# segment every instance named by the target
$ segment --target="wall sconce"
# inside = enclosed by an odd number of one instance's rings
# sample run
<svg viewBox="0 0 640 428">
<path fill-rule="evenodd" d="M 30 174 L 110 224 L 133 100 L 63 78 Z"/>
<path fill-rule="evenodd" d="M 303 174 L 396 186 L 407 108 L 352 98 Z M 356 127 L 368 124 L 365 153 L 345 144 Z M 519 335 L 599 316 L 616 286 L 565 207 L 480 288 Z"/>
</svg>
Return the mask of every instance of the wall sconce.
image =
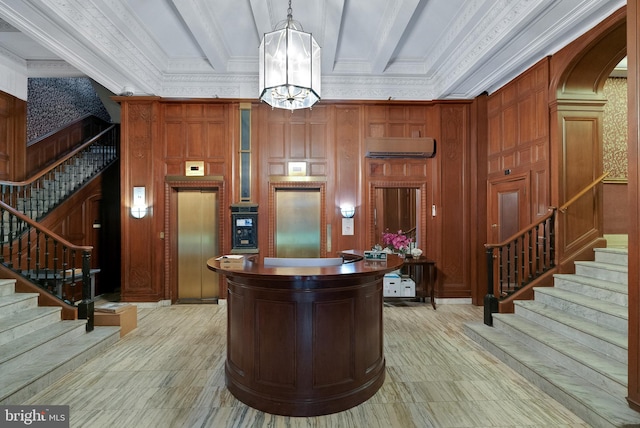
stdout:
<svg viewBox="0 0 640 428">
<path fill-rule="evenodd" d="M 345 218 L 350 218 L 354 217 L 355 211 L 355 207 L 351 206 L 345 206 L 340 208 L 342 216 Z"/>
<path fill-rule="evenodd" d="M 145 191 L 145 187 L 133 187 L 133 201 L 131 207 L 131 213 L 132 217 L 139 219 L 145 217 L 147 213 L 148 209 L 146 202 Z"/>
<path fill-rule="evenodd" d="M 340 210 L 343 217 L 342 222 L 342 235 L 354 235 L 354 221 L 353 217 L 355 213 L 355 207 L 351 206 L 344 206 L 340 208 Z"/>
</svg>

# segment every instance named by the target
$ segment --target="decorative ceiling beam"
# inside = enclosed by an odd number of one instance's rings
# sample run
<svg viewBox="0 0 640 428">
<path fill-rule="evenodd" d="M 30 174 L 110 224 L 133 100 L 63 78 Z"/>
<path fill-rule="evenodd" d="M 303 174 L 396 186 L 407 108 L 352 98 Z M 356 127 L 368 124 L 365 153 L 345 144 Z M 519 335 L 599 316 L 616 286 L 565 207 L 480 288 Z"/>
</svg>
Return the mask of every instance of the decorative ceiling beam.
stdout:
<svg viewBox="0 0 640 428">
<path fill-rule="evenodd" d="M 172 2 L 196 40 L 214 70 L 221 72 L 227 71 L 227 65 L 230 55 L 219 30 L 215 24 L 216 20 L 207 4 L 206 0 L 172 0 Z"/>
<path fill-rule="evenodd" d="M 161 78 L 159 69 L 148 60 L 149 54 L 145 54 L 120 31 L 112 19 L 106 19 L 104 12 L 110 8 L 104 5 L 108 0 L 95 0 L 90 4 L 80 0 L 71 0 L 64 2 L 33 2 L 10 0 L 0 0 L 0 14 L 12 25 L 80 71 L 116 94 L 122 91 L 124 82 L 142 93 L 155 93 L 160 86 Z M 123 19 L 116 23 L 135 27 L 135 20 L 127 17 L 130 11 L 122 8 L 110 11 Z M 135 28 L 130 29 L 135 32 Z"/>
<path fill-rule="evenodd" d="M 383 15 L 387 18 L 383 21 L 385 25 L 376 43 L 377 48 L 371 62 L 371 74 L 382 74 L 391 60 L 394 52 L 398 45 L 410 21 L 421 0 L 405 0 L 398 1 L 388 2 L 387 9 Z"/>
<path fill-rule="evenodd" d="M 333 71 L 340 34 L 340 30 L 344 17 L 345 0 L 326 0 L 323 4 L 323 34 L 319 37 L 319 43 L 322 49 L 322 69 L 323 73 L 328 73 Z"/>
</svg>

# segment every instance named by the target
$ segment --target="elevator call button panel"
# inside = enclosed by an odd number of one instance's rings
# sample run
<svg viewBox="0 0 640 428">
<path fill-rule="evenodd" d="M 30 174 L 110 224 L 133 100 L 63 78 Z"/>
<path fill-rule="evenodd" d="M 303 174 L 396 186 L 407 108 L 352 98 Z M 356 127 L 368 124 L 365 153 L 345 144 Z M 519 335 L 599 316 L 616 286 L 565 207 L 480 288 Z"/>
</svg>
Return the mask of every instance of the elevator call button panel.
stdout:
<svg viewBox="0 0 640 428">
<path fill-rule="evenodd" d="M 258 217 L 257 204 L 243 203 L 231 205 L 232 225 L 232 253 L 258 253 L 258 244 L 257 240 L 258 236 L 257 229 Z"/>
</svg>

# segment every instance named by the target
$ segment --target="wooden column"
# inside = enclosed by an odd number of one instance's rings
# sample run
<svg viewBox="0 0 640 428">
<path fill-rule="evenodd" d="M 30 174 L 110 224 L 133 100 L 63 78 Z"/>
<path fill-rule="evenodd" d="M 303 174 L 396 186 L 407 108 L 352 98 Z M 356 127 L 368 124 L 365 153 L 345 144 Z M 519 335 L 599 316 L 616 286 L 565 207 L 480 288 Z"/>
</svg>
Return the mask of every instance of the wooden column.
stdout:
<svg viewBox="0 0 640 428">
<path fill-rule="evenodd" d="M 123 301 L 158 301 L 164 299 L 161 263 L 162 263 L 162 251 L 154 251 L 161 239 L 155 231 L 162 230 L 162 209 L 154 198 L 157 183 L 154 179 L 154 156 L 153 143 L 157 138 L 157 117 L 158 103 L 155 97 L 119 97 L 122 107 L 121 148 L 121 234 L 122 258 L 121 297 Z M 149 208 L 146 216 L 142 218 L 135 218 L 129 213 L 132 202 L 133 187 L 145 187 L 145 199 Z"/>
<path fill-rule="evenodd" d="M 640 117 L 640 73 L 638 63 L 640 55 L 640 32 L 638 27 L 640 22 L 640 10 L 637 0 L 629 0 L 627 7 L 627 45 L 628 67 L 628 160 L 629 222 L 628 271 L 629 325 L 628 348 L 628 399 L 630 406 L 640 412 L 640 352 L 639 348 L 640 338 L 640 293 L 639 289 L 640 279 L 640 249 L 639 245 L 640 227 L 640 171 L 639 167 L 640 143 L 639 127 Z"/>
</svg>

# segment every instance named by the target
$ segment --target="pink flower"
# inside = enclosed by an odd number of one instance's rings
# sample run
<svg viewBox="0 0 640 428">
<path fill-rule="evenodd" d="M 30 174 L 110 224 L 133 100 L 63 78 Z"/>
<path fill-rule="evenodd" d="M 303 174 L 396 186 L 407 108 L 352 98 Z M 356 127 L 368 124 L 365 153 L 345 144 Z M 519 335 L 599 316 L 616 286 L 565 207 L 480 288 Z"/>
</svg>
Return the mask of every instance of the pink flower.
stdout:
<svg viewBox="0 0 640 428">
<path fill-rule="evenodd" d="M 407 237 L 400 229 L 397 233 L 393 233 L 387 232 L 383 233 L 382 238 L 383 244 L 387 247 L 395 251 L 399 251 L 406 252 L 409 250 L 409 246 L 413 239 Z"/>
</svg>

